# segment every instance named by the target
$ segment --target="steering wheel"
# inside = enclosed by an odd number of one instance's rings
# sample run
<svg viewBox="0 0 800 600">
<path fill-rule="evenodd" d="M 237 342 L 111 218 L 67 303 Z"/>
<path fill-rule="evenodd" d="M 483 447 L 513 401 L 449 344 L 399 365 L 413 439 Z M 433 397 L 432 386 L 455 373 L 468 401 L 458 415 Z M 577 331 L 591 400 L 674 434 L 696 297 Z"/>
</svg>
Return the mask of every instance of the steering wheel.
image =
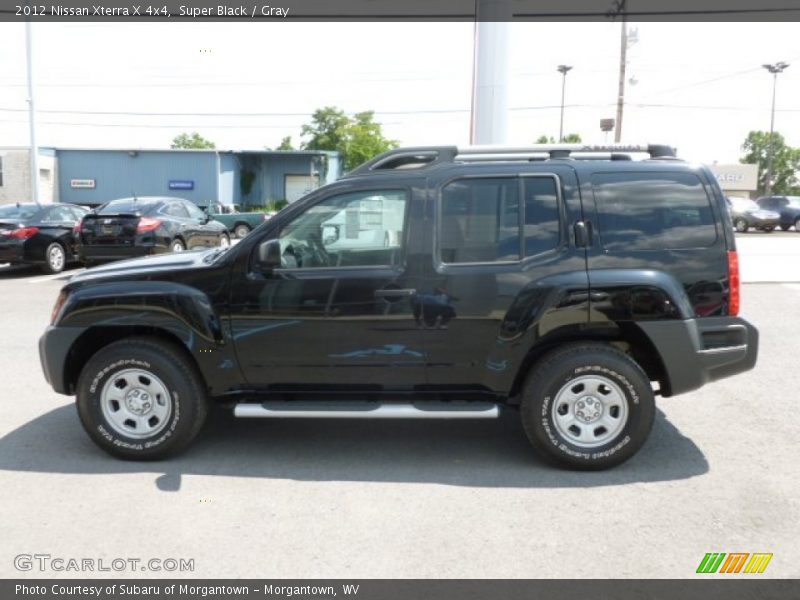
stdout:
<svg viewBox="0 0 800 600">
<path fill-rule="evenodd" d="M 313 255 L 314 260 L 321 266 L 331 266 L 332 262 L 330 256 L 325 248 L 320 236 L 311 234 L 308 238 L 308 243 L 309 249 Z"/>
</svg>

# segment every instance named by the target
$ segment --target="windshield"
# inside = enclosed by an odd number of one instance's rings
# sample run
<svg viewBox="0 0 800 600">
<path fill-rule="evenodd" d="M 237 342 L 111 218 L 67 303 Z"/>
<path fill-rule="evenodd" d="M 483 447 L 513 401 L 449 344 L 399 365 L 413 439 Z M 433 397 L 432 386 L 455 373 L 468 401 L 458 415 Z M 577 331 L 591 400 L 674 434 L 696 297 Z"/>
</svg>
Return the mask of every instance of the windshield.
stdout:
<svg viewBox="0 0 800 600">
<path fill-rule="evenodd" d="M 12 205 L 0 206 L 0 219 L 4 218 L 9 219 L 19 219 L 21 220 L 28 219 L 35 215 L 41 208 L 35 204 L 14 204 Z"/>
<path fill-rule="evenodd" d="M 112 201 L 103 206 L 97 210 L 97 214 L 103 215 L 123 213 L 144 213 L 149 211 L 159 204 L 160 200 L 153 200 L 126 198 Z"/>
<path fill-rule="evenodd" d="M 757 210 L 760 208 L 756 202 L 752 200 L 743 198 L 730 198 L 732 207 L 736 210 L 741 211 L 750 211 Z"/>
</svg>

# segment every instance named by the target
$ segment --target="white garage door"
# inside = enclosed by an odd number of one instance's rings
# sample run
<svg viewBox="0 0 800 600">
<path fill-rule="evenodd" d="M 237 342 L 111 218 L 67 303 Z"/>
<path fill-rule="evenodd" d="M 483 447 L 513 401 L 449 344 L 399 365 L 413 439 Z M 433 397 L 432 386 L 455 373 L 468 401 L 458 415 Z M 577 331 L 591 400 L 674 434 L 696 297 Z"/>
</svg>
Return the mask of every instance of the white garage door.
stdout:
<svg viewBox="0 0 800 600">
<path fill-rule="evenodd" d="M 288 202 L 291 203 L 299 199 L 303 196 L 319 187 L 319 175 L 312 176 L 308 175 L 285 175 L 285 197 Z"/>
</svg>

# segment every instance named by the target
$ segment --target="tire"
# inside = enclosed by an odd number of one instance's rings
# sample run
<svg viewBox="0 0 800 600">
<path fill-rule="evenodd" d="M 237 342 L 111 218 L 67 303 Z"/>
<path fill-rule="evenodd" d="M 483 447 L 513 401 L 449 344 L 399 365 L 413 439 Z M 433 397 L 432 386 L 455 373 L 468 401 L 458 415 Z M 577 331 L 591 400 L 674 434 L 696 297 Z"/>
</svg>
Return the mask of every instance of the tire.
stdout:
<svg viewBox="0 0 800 600">
<path fill-rule="evenodd" d="M 735 230 L 740 233 L 744 233 L 748 231 L 749 226 L 746 220 L 742 218 L 736 218 L 733 223 Z"/>
<path fill-rule="evenodd" d="M 170 252 L 182 252 L 186 250 L 186 246 L 182 240 L 178 238 L 175 238 L 170 245 Z"/>
<path fill-rule="evenodd" d="M 122 340 L 105 347 L 91 358 L 83 369 L 78 382 L 76 403 L 82 425 L 94 442 L 105 451 L 117 457 L 128 460 L 157 460 L 179 453 L 195 438 L 205 421 L 208 410 L 208 401 L 202 380 L 196 369 L 176 346 L 152 338 L 136 337 Z"/>
<path fill-rule="evenodd" d="M 546 355 L 529 374 L 524 384 L 521 411 L 523 427 L 532 445 L 549 459 L 562 467 L 579 470 L 603 470 L 619 465 L 631 457 L 642 447 L 652 428 L 655 412 L 655 402 L 649 379 L 638 364 L 625 354 L 609 346 L 591 344 L 569 346 Z"/>
<path fill-rule="evenodd" d="M 243 238 L 250 233 L 251 229 L 250 226 L 244 223 L 240 223 L 235 226 L 233 232 L 235 237 L 239 239 Z"/>
<path fill-rule="evenodd" d="M 43 265 L 43 270 L 48 273 L 54 274 L 62 272 L 65 267 L 67 258 L 65 249 L 61 244 L 54 242 L 48 246 L 45 252 L 45 261 Z"/>
<path fill-rule="evenodd" d="M 230 238 L 227 233 L 223 233 L 220 238 L 219 243 L 219 247 L 229 247 L 230 245 Z"/>
</svg>

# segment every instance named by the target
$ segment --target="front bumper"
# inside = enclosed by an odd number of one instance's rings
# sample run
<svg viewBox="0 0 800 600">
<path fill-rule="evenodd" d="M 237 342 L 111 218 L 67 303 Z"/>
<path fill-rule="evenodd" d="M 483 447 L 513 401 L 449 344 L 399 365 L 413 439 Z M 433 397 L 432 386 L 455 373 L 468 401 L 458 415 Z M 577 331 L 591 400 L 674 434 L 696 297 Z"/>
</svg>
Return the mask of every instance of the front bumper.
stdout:
<svg viewBox="0 0 800 600">
<path fill-rule="evenodd" d="M 70 395 L 74 394 L 74 388 L 68 380 L 66 367 L 69 354 L 73 347 L 75 342 L 86 330 L 85 328 L 48 326 L 45 332 L 39 339 L 39 352 L 41 365 L 46 381 L 53 387 L 54 391 L 60 394 Z"/>
<path fill-rule="evenodd" d="M 756 363 L 758 351 L 758 330 L 744 319 L 737 317 L 704 317 L 704 318 L 673 321 L 638 322 L 637 324 L 648 337 L 661 356 L 667 380 L 662 387 L 662 395 L 671 396 L 697 389 L 710 382 L 752 369 Z"/>
<path fill-rule="evenodd" d="M 748 215 L 749 225 L 756 228 L 774 228 L 778 226 L 780 222 L 780 218 L 778 216 L 774 217 L 764 217 L 753 215 Z"/>
</svg>

